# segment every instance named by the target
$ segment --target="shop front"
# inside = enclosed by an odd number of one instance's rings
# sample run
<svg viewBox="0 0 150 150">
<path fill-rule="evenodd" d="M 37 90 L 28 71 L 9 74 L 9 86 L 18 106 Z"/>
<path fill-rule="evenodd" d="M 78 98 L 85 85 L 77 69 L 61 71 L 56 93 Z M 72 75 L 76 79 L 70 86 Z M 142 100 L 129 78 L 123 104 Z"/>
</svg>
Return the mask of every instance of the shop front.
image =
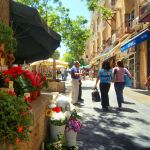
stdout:
<svg viewBox="0 0 150 150">
<path fill-rule="evenodd" d="M 149 28 L 148 28 L 143 31 L 128 41 L 123 45 L 121 47 L 121 53 L 125 53 L 125 51 L 127 55 L 123 58 L 125 60 L 126 64 L 125 66 L 129 69 L 133 77 L 133 87 L 136 88 L 140 88 L 145 89 L 144 83 L 145 83 L 148 74 L 148 70 L 149 64 L 148 66 L 149 61 L 148 57 L 148 40 L 150 39 L 150 35 Z"/>
</svg>

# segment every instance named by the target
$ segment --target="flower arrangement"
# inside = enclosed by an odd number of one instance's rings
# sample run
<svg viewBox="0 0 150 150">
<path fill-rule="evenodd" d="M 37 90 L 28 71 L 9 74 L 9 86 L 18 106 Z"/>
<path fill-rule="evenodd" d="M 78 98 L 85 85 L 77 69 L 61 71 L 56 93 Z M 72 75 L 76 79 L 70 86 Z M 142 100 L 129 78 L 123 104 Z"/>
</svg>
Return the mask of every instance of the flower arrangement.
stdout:
<svg viewBox="0 0 150 150">
<path fill-rule="evenodd" d="M 14 83 L 14 88 L 17 95 L 21 95 L 21 96 L 28 92 L 35 91 L 39 89 L 43 89 L 41 88 L 45 85 L 46 79 L 45 77 L 38 73 L 29 71 L 27 70 L 23 70 L 19 65 L 18 67 L 14 67 L 9 69 L 2 72 L 2 78 L 4 82 L 4 86 L 9 84 L 8 83 L 9 81 L 13 81 Z"/>
<path fill-rule="evenodd" d="M 16 145 L 21 142 L 29 140 L 30 131 L 30 127 L 32 124 L 32 107 L 31 107 L 29 102 L 24 99 L 24 97 L 17 97 L 14 92 L 7 93 L 7 92 L 0 91 L 0 105 L 1 103 L 0 112 L 1 112 L 0 115 L 0 143 L 5 143 L 9 144 Z"/>
<path fill-rule="evenodd" d="M 71 115 L 67 123 L 66 128 L 65 126 L 66 131 L 73 130 L 76 132 L 79 132 L 81 129 L 82 125 L 80 119 L 82 118 L 76 113 L 78 112 L 74 109 L 71 113 Z"/>
<path fill-rule="evenodd" d="M 54 107 L 56 108 L 48 109 L 46 112 L 46 116 L 51 118 L 50 119 L 51 124 L 58 126 L 61 126 L 66 124 L 67 123 L 67 119 L 64 113 L 63 113 L 61 108 L 59 107 Z"/>
</svg>

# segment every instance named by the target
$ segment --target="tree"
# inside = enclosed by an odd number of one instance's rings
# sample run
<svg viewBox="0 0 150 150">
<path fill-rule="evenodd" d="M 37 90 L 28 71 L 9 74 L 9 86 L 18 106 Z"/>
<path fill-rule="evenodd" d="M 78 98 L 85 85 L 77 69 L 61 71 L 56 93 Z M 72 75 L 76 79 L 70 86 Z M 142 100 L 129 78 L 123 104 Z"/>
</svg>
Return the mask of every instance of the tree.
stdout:
<svg viewBox="0 0 150 150">
<path fill-rule="evenodd" d="M 85 26 L 87 22 L 87 21 L 83 16 L 79 16 L 74 20 L 70 19 L 69 14 L 69 9 L 65 8 L 62 4 L 60 0 L 50 0 L 48 4 L 48 0 L 16 0 L 30 6 L 35 7 L 39 12 L 41 16 L 53 30 L 61 34 L 62 42 L 67 47 L 67 51 L 71 53 L 73 59 L 76 60 L 80 58 L 84 53 L 85 52 L 85 48 L 86 42 L 90 35 L 89 29 Z M 55 7 L 50 6 L 50 1 L 56 4 Z"/>
<path fill-rule="evenodd" d="M 107 19 L 112 16 L 112 13 L 111 9 L 108 8 L 100 5 L 100 1 L 101 2 L 106 0 L 85 0 L 87 1 L 87 5 L 89 10 L 92 11 L 100 12 L 102 14 L 102 18 L 105 19 Z"/>
</svg>

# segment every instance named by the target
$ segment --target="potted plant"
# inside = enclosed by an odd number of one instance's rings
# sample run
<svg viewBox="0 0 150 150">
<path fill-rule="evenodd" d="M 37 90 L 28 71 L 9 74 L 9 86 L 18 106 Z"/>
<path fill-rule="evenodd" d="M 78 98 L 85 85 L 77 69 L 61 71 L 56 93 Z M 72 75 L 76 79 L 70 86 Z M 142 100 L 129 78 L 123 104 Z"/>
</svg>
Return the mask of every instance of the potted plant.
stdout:
<svg viewBox="0 0 150 150">
<path fill-rule="evenodd" d="M 14 67 L 9 69 L 2 72 L 2 78 L 4 82 L 4 86 L 6 86 L 6 88 L 9 88 L 5 85 L 9 85 L 8 84 L 9 81 L 13 81 L 13 82 L 14 89 L 15 91 L 18 96 L 23 96 L 25 92 L 26 93 L 29 92 L 33 89 L 32 83 L 29 77 L 30 72 L 29 74 L 29 72 L 24 70 L 19 66 L 20 67 Z"/>
<path fill-rule="evenodd" d="M 81 129 L 82 125 L 80 119 L 82 118 L 76 113 L 78 112 L 74 109 L 71 113 L 71 115 L 66 125 L 65 130 L 65 137 L 67 145 L 67 146 L 71 147 L 75 147 L 76 146 L 76 142 L 77 132 L 79 132 Z"/>
<path fill-rule="evenodd" d="M 13 92 L 9 93 L 1 91 L 0 92 L 0 102 L 1 106 L 0 121 L 0 143 L 4 143 L 3 144 L 4 149 L 7 149 L 8 144 L 12 144 L 14 148 L 21 142 L 24 141 L 29 140 L 30 132 L 30 127 L 32 124 L 32 119 L 31 108 L 30 103 L 29 103 L 22 97 L 17 97 Z"/>
<path fill-rule="evenodd" d="M 67 119 L 65 115 L 62 111 L 60 107 L 54 107 L 56 108 L 49 109 L 47 110 L 46 115 L 46 116 L 50 117 L 50 133 L 52 141 L 58 140 L 57 139 L 59 134 L 62 134 L 64 137 L 64 133 L 66 122 L 67 124 Z"/>
<path fill-rule="evenodd" d="M 8 57 L 7 60 L 7 64 L 11 67 L 13 62 L 14 62 L 15 59 L 13 54 L 16 49 L 17 45 L 17 42 L 15 38 L 14 37 L 14 33 L 11 27 L 7 26 L 1 21 L 0 22 L 0 59 L 4 59 L 6 55 L 6 52 L 8 56 L 6 57 Z M 2 63 L 1 65 L 3 65 Z"/>
</svg>

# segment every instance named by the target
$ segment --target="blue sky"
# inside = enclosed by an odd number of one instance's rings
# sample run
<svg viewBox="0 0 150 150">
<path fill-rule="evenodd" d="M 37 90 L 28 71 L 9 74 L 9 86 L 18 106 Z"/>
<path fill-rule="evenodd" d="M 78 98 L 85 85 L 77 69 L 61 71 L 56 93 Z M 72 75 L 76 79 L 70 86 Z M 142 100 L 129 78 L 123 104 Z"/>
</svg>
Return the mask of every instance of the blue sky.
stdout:
<svg viewBox="0 0 150 150">
<path fill-rule="evenodd" d="M 82 1 L 83 0 L 62 0 L 62 2 L 65 7 L 70 9 L 70 16 L 73 20 L 74 18 L 75 20 L 76 16 L 83 16 L 88 20 L 88 24 L 89 26 L 90 18 L 90 13 L 87 8 L 86 4 L 86 0 Z M 66 47 L 61 44 L 61 47 L 58 48 L 59 51 L 60 49 L 61 55 L 62 58 L 64 53 L 65 53 Z"/>
</svg>

